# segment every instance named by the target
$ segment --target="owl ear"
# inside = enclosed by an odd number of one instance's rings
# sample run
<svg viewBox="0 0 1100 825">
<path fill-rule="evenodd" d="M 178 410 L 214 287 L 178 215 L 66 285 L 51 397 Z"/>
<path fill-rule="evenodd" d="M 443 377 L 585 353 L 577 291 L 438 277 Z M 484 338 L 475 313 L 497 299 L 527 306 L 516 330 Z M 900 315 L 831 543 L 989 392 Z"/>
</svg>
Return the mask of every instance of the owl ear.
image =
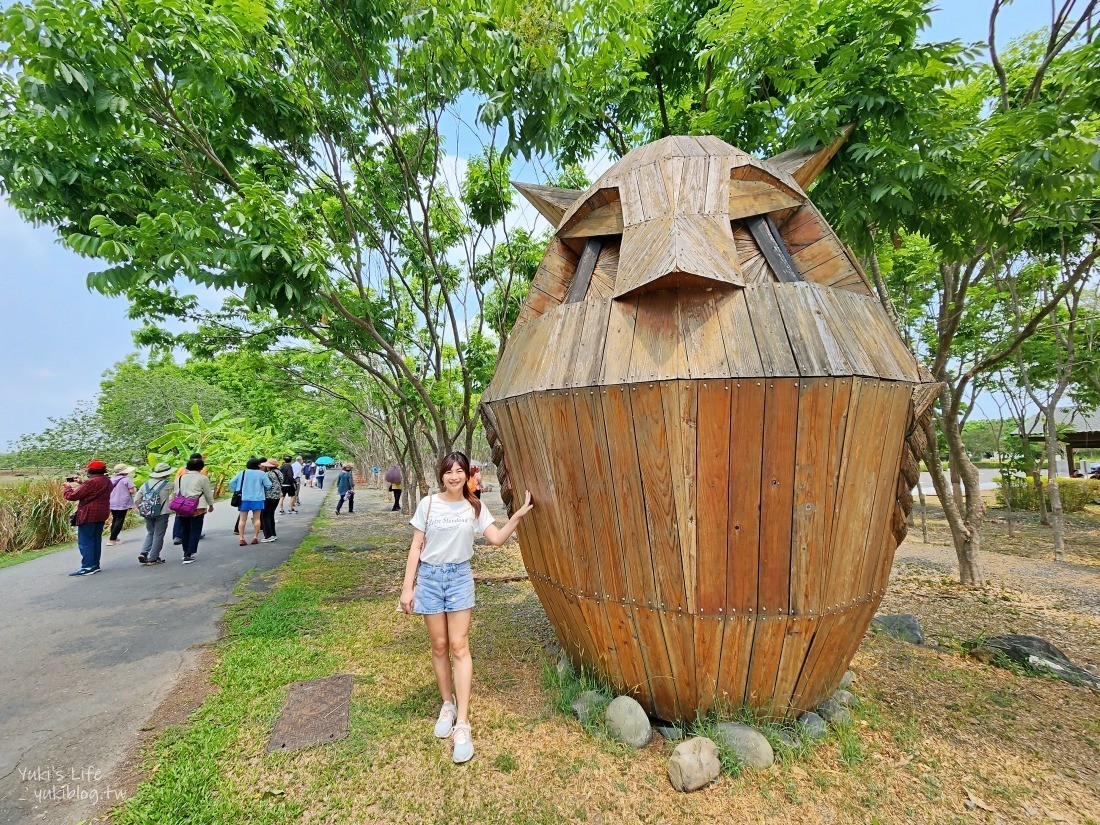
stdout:
<svg viewBox="0 0 1100 825">
<path fill-rule="evenodd" d="M 765 161 L 785 174 L 790 174 L 803 190 L 807 189 L 825 168 L 842 146 L 855 128 L 855 124 L 849 124 L 844 129 L 842 134 L 830 143 L 819 149 L 809 150 L 795 149 L 786 151 Z"/>
<path fill-rule="evenodd" d="M 514 182 L 512 184 L 540 213 L 555 229 L 559 226 L 562 218 L 572 205 L 584 194 L 578 190 Z"/>
</svg>

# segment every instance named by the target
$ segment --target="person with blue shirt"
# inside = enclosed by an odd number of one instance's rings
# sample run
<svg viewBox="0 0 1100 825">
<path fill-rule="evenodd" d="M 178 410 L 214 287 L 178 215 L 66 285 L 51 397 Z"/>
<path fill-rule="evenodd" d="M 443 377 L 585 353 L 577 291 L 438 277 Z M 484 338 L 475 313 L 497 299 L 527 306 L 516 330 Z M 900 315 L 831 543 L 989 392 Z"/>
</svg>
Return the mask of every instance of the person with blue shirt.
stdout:
<svg viewBox="0 0 1100 825">
<path fill-rule="evenodd" d="M 254 533 L 251 543 L 258 544 L 260 540 L 259 535 L 262 529 L 262 518 L 265 507 L 266 494 L 272 483 L 265 471 L 260 469 L 260 459 L 254 457 L 249 459 L 244 470 L 235 475 L 229 482 L 230 489 L 235 493 L 240 493 L 241 500 L 238 506 L 239 514 L 238 523 L 239 543 L 242 547 L 247 544 L 245 537 L 245 530 L 248 514 L 252 514 Z"/>
<path fill-rule="evenodd" d="M 337 479 L 336 486 L 339 499 L 337 503 L 335 512 L 339 514 L 344 503 L 347 502 L 349 514 L 354 512 L 354 491 L 355 483 L 351 464 L 345 464 Z"/>
</svg>

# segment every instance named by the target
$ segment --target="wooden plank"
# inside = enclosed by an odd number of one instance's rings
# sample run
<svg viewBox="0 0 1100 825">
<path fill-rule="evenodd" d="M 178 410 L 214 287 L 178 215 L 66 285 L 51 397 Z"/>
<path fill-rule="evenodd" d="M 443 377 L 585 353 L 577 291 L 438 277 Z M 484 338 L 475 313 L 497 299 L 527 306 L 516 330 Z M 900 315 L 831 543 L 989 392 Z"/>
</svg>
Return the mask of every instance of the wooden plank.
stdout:
<svg viewBox="0 0 1100 825">
<path fill-rule="evenodd" d="M 689 373 L 693 379 L 727 378 L 730 371 L 726 356 L 725 345 L 713 292 L 682 292 L 680 296 L 681 314 L 681 325 Z"/>
<path fill-rule="evenodd" d="M 619 265 L 620 242 L 617 238 L 605 238 L 603 247 L 594 270 L 587 299 L 599 299 L 612 298 L 614 291 L 614 287 Z"/>
<path fill-rule="evenodd" d="M 622 210 L 624 228 L 642 223 L 646 219 L 638 182 L 636 177 L 630 172 L 625 172 L 619 179 L 618 184 Z"/>
<path fill-rule="evenodd" d="M 674 500 L 685 591 L 686 612 L 696 613 L 696 587 L 698 562 L 697 509 L 697 484 L 698 396 L 697 383 L 688 381 L 666 381 L 661 384 L 661 397 L 668 441 L 669 456 L 668 463 Z"/>
<path fill-rule="evenodd" d="M 709 152 L 701 146 L 695 138 L 688 136 L 672 136 L 672 140 L 677 152 L 687 158 L 695 157 L 704 158 L 708 156 Z"/>
<path fill-rule="evenodd" d="M 836 516 L 825 601 L 825 605 L 834 610 L 845 606 L 852 596 L 854 586 L 858 586 L 859 564 L 871 510 L 878 473 L 878 465 L 875 456 L 881 445 L 876 438 L 868 437 L 880 419 L 880 410 L 884 395 L 882 381 L 861 381 L 853 389 L 853 399 L 859 393 L 859 402 L 855 409 L 855 415 L 849 414 L 846 442 L 848 454 L 838 489 Z"/>
<path fill-rule="evenodd" d="M 762 364 L 764 375 L 768 377 L 797 377 L 799 374 L 787 335 L 772 285 L 769 283 L 745 288 L 745 295 L 754 336 Z"/>
<path fill-rule="evenodd" d="M 651 707 L 654 701 L 642 651 L 639 632 L 635 624 L 633 613 L 631 609 L 617 602 L 608 601 L 603 603 L 607 615 L 610 631 L 615 644 L 624 685 L 628 693 L 644 705 Z"/>
<path fill-rule="evenodd" d="M 516 363 L 514 373 L 510 376 L 511 394 L 517 396 L 533 391 L 541 381 L 541 361 L 549 350 L 551 338 L 557 327 L 558 316 L 552 312 L 533 320 L 523 331 L 524 339 L 519 359 Z"/>
<path fill-rule="evenodd" d="M 805 661 L 819 621 L 817 616 L 796 615 L 791 617 L 787 624 L 772 697 L 767 706 L 770 713 L 779 716 L 786 715 Z"/>
<path fill-rule="evenodd" d="M 656 601 L 651 607 L 663 611 L 683 611 L 688 609 L 683 561 L 681 555 L 674 494 L 671 484 L 647 485 L 644 500 L 645 515 L 649 539 L 648 544 L 656 588 Z M 653 457 L 671 455 L 669 440 L 679 440 L 678 429 L 670 432 L 666 429 L 664 411 L 659 383 L 631 384 L 631 402 L 640 467 Z"/>
<path fill-rule="evenodd" d="M 742 379 L 732 382 L 730 403 L 728 449 L 725 455 L 728 469 L 728 511 L 726 587 L 727 611 L 736 615 L 755 615 L 759 605 L 758 589 L 760 529 L 760 498 L 765 412 L 765 383 L 758 379 Z M 701 416 L 700 433 L 704 424 Z"/>
<path fill-rule="evenodd" d="M 853 335 L 844 315 L 837 297 L 841 293 L 829 288 L 814 289 L 814 294 L 830 332 L 830 336 L 841 351 L 852 375 L 868 377 L 876 377 L 878 373 L 875 362 L 864 349 L 857 336 Z"/>
<path fill-rule="evenodd" d="M 628 299 L 611 301 L 609 320 L 600 373 L 599 383 L 603 385 L 613 385 L 625 382 L 627 378 L 635 328 L 635 320 L 637 309 L 636 301 Z"/>
<path fill-rule="evenodd" d="M 570 385 L 574 387 L 590 387 L 598 384 L 611 310 L 611 300 L 606 298 L 596 301 L 590 300 L 583 303 L 586 308 L 584 322 L 580 334 L 580 346 L 577 351 Z"/>
<path fill-rule="evenodd" d="M 690 614 L 661 611 L 659 615 L 668 649 L 679 719 L 694 719 L 698 704 L 698 692 L 696 680 L 695 644 L 693 617 Z"/>
<path fill-rule="evenodd" d="M 706 179 L 709 160 L 706 156 L 692 156 L 685 158 L 682 176 L 676 201 L 678 211 L 686 213 L 697 214 L 702 212 L 706 195 Z"/>
<path fill-rule="evenodd" d="M 725 215 L 729 205 L 730 159 L 726 156 L 712 154 L 708 161 L 706 192 L 703 205 L 703 213 L 711 215 Z"/>
<path fill-rule="evenodd" d="M 658 164 L 654 162 L 635 168 L 633 172 L 637 185 L 642 204 L 642 209 L 646 221 L 670 213 L 671 206 Z"/>
<path fill-rule="evenodd" d="M 685 353 L 680 331 L 678 306 L 674 300 L 670 300 L 667 292 L 640 294 L 636 300 L 638 308 L 636 317 L 634 343 L 631 353 L 628 380 L 632 382 L 647 382 L 678 378 L 686 374 Z"/>
<path fill-rule="evenodd" d="M 765 409 L 760 488 L 759 605 L 760 613 L 783 615 L 790 611 L 791 543 L 796 431 L 800 382 L 789 380 L 772 380 L 765 386 Z"/>
<path fill-rule="evenodd" d="M 828 375 L 827 358 L 819 331 L 811 314 L 806 307 L 805 303 L 798 300 L 799 284 L 775 284 L 773 289 L 799 373 L 804 377 Z"/>
<path fill-rule="evenodd" d="M 832 407 L 830 415 L 830 433 L 829 460 L 824 503 L 824 517 L 825 521 L 823 570 L 828 571 L 831 566 L 832 541 L 837 521 L 836 517 L 837 499 L 844 462 L 850 446 L 846 440 L 849 431 L 847 425 L 849 412 L 853 410 L 852 397 L 853 379 L 840 378 L 832 382 L 833 388 Z M 826 601 L 826 577 L 824 573 L 818 587 L 819 610 L 832 603 Z"/>
<path fill-rule="evenodd" d="M 752 645 L 757 617 L 748 615 L 728 615 L 724 621 L 724 629 L 719 676 L 718 680 L 720 699 L 734 708 L 743 702 L 745 698 L 749 667 L 752 654 Z"/>
<path fill-rule="evenodd" d="M 605 427 L 609 435 L 607 442 L 610 463 L 613 473 L 615 500 L 615 512 L 619 519 L 627 587 L 627 597 L 630 604 L 643 606 L 657 602 L 656 588 L 649 551 L 641 468 L 638 459 L 638 453 L 633 435 L 635 423 L 631 408 L 631 400 L 625 384 L 609 388 L 600 398 L 603 407 Z"/>
<path fill-rule="evenodd" d="M 763 181 L 748 181 L 738 180 L 729 182 L 730 194 L 727 211 L 731 220 L 764 214 L 782 209 L 799 207 L 802 201 Z"/>
<path fill-rule="evenodd" d="M 763 368 L 752 327 L 744 290 L 735 290 L 716 298 L 716 310 L 725 345 L 730 377 L 761 376 Z"/>
<path fill-rule="evenodd" d="M 695 654 L 695 680 L 697 688 L 696 711 L 701 716 L 705 716 L 716 704 L 720 696 L 719 675 L 724 629 L 724 620 L 718 616 L 695 616 L 693 632 Z"/>
<path fill-rule="evenodd" d="M 752 651 L 746 686 L 746 702 L 755 707 L 767 707 L 773 694 L 789 617 L 771 614 L 757 617 L 752 645 Z"/>
<path fill-rule="evenodd" d="M 585 494 L 588 500 L 595 552 L 600 569 L 603 599 L 620 602 L 626 599 L 628 594 L 625 560 L 622 549 L 613 475 L 603 418 L 603 409 L 600 397 L 607 390 L 595 389 L 584 389 L 573 398 L 580 443 L 584 445 Z"/>
<path fill-rule="evenodd" d="M 696 486 L 698 521 L 697 570 L 695 583 L 697 611 L 706 616 L 721 615 L 725 609 L 727 585 L 726 581 L 728 518 L 730 502 L 730 471 L 740 469 L 730 461 L 730 438 L 731 392 L 728 379 L 695 382 L 698 399 L 697 462 Z"/>
<path fill-rule="evenodd" d="M 666 194 L 670 209 L 675 211 L 677 207 L 685 160 L 683 156 L 679 155 L 662 159 L 658 164 L 661 179 L 666 191 Z"/>
<path fill-rule="evenodd" d="M 649 688 L 652 694 L 655 713 L 658 717 L 672 719 L 680 718 L 683 714 L 678 705 L 675 682 L 676 676 L 671 663 L 669 646 L 666 641 L 659 611 L 651 610 L 640 605 L 631 607 L 638 636 L 640 652 L 648 678 Z"/>
<path fill-rule="evenodd" d="M 609 203 L 571 221 L 569 226 L 563 228 L 559 233 L 559 237 L 566 238 L 581 238 L 622 234 L 624 225 L 621 201 L 615 199 Z"/>
<path fill-rule="evenodd" d="M 827 374 L 834 376 L 848 376 L 854 374 L 854 369 L 847 356 L 847 350 L 838 338 L 835 329 L 829 322 L 830 305 L 826 303 L 824 296 L 827 289 L 811 283 L 805 283 L 794 291 L 803 312 L 811 319 L 822 347 L 826 366 Z"/>
<path fill-rule="evenodd" d="M 599 253 L 603 243 L 597 238 L 588 238 L 577 267 L 575 275 L 566 298 L 566 303 L 573 303 L 583 300 L 588 290 Z"/>
<path fill-rule="evenodd" d="M 745 222 L 764 257 L 780 282 L 795 282 L 802 280 L 790 255 L 783 244 L 777 230 L 773 230 L 774 224 L 770 223 L 766 216 L 755 216 L 747 218 Z"/>
<path fill-rule="evenodd" d="M 821 587 L 824 571 L 826 525 L 825 510 L 829 477 L 833 400 L 835 384 L 826 378 L 802 379 L 799 390 L 797 431 L 795 451 L 790 598 L 790 612 L 801 615 L 816 613 L 821 609 Z"/>
<path fill-rule="evenodd" d="M 575 303 L 560 306 L 555 312 L 559 320 L 551 340 L 550 349 L 545 353 L 541 364 L 536 368 L 542 371 L 542 382 L 546 388 L 563 388 L 570 384 L 575 367 L 576 359 L 583 346 L 582 331 L 587 310 L 586 303 Z"/>
</svg>

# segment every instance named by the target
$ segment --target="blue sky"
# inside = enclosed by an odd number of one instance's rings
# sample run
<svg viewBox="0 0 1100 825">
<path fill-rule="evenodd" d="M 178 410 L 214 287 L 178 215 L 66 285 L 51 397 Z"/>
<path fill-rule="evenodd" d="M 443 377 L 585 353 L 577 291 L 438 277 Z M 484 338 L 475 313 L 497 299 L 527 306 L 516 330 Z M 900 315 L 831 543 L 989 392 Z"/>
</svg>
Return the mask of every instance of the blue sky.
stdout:
<svg viewBox="0 0 1100 825">
<path fill-rule="evenodd" d="M 127 302 L 88 292 L 85 277 L 97 264 L 58 246 L 49 227 L 36 227 L 21 219 L 12 207 L 0 197 L 0 293 L 3 297 L 3 321 L 0 325 L 0 351 L 5 357 L 5 399 L 0 411 L 0 453 L 11 440 L 24 433 L 40 430 L 50 417 L 62 417 L 71 411 L 78 400 L 94 397 L 102 372 L 134 350 L 130 334 L 139 324 L 126 318 Z M 989 0 L 942 0 L 926 38 L 981 41 L 987 36 Z M 1017 0 L 1001 14 L 997 36 L 1000 43 L 1046 23 L 1050 7 L 1040 0 Z M 538 176 L 536 169 L 515 169 L 518 177 L 523 171 Z M 11 0 L 0 0 L 0 8 L 11 6 Z"/>
</svg>

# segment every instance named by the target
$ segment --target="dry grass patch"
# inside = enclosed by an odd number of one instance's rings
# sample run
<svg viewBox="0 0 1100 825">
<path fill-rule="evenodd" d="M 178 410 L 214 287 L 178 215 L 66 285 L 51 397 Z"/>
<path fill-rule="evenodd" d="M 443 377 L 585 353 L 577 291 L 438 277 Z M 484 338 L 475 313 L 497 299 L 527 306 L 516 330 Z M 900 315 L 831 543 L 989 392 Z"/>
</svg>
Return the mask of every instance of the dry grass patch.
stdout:
<svg viewBox="0 0 1100 825">
<path fill-rule="evenodd" d="M 1100 822 L 1100 698 L 1086 690 L 979 665 L 960 652 L 922 649 L 881 637 L 867 637 L 854 660 L 855 691 L 863 700 L 854 728 L 759 773 L 725 776 L 701 792 L 685 795 L 672 791 L 665 769 L 671 745 L 659 739 L 639 752 L 614 743 L 561 714 L 543 676 L 559 651 L 544 613 L 527 582 L 479 585 L 472 637 L 475 665 L 474 732 L 477 757 L 464 767 L 451 764 L 449 744 L 431 735 L 438 702 L 422 622 L 395 611 L 408 534 L 402 515 L 379 511 L 386 494 L 364 491 L 356 514 L 322 523 L 315 538 L 288 562 L 281 585 L 231 618 L 214 678 L 221 688 L 192 719 L 191 727 L 153 752 L 157 773 L 117 815 L 118 821 L 172 821 L 155 804 L 185 796 L 190 822 L 686 822 L 746 821 L 816 823 L 917 822 Z M 1041 615 L 1052 626 L 1069 615 L 985 592 L 961 592 L 934 569 L 903 569 L 889 595 L 889 610 L 919 612 L 929 630 L 946 640 L 1002 627 L 1029 633 L 1021 624 Z M 355 675 L 348 738 L 337 743 L 294 754 L 265 754 L 266 741 L 291 681 L 339 672 Z M 478 549 L 474 572 L 500 574 L 522 570 L 516 546 Z M 1072 656 L 1087 657 L 1096 636 L 1084 623 L 1060 639 Z M 372 546 L 374 550 L 316 552 L 315 545 Z"/>
</svg>

